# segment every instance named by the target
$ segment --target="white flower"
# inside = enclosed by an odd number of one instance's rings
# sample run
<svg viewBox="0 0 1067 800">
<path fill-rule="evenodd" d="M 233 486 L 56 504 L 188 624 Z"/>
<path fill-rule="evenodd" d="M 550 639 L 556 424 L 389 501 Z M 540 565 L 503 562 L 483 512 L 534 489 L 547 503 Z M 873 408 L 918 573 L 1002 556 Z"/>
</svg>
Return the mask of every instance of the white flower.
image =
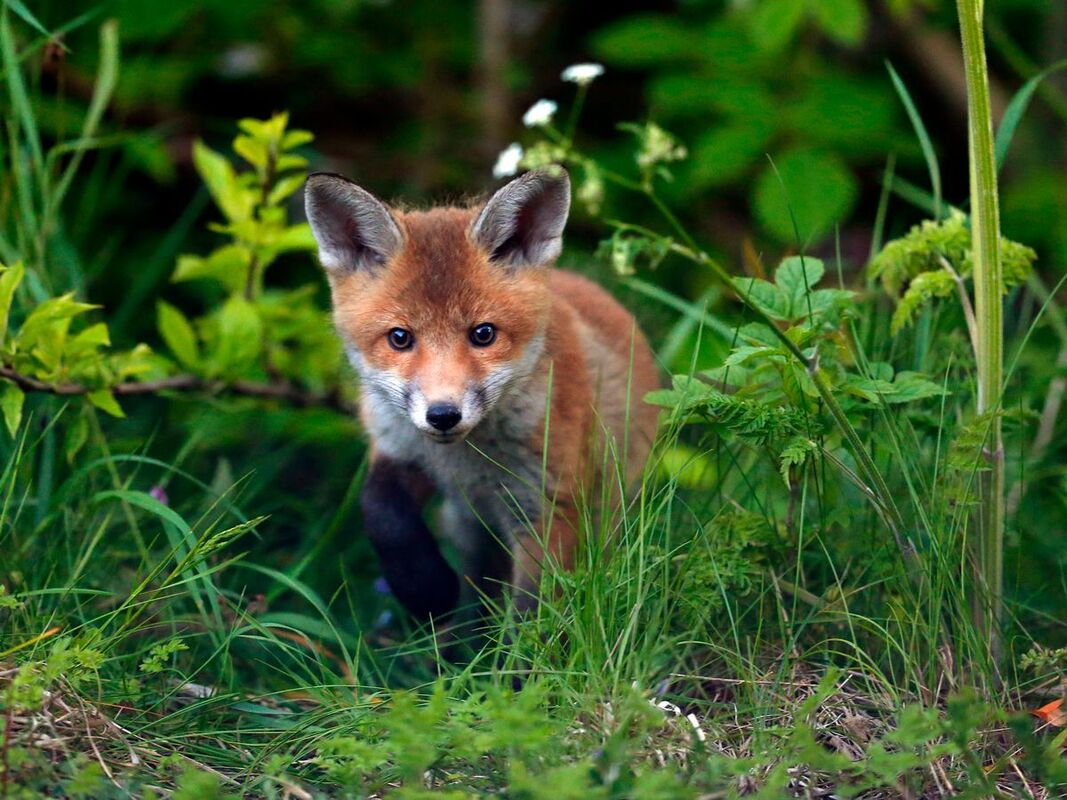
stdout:
<svg viewBox="0 0 1067 800">
<path fill-rule="evenodd" d="M 557 110 L 558 106 L 556 102 L 545 99 L 540 99 L 526 111 L 523 117 L 523 124 L 527 127 L 537 127 L 546 125 L 550 123 Z"/>
<path fill-rule="evenodd" d="M 499 155 L 493 169 L 493 176 L 496 178 L 510 177 L 516 174 L 524 154 L 522 146 L 517 143 L 512 143 L 504 150 Z"/>
<path fill-rule="evenodd" d="M 581 63 L 569 66 L 562 72 L 561 77 L 563 81 L 576 83 L 581 86 L 585 86 L 604 73 L 604 68 L 601 64 L 595 63 Z"/>
</svg>

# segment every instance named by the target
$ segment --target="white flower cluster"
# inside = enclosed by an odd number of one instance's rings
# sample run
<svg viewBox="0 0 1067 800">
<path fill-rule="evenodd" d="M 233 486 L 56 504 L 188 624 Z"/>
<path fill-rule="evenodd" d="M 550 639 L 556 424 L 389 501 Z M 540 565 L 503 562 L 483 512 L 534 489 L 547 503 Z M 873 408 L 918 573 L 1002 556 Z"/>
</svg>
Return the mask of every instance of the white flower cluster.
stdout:
<svg viewBox="0 0 1067 800">
<path fill-rule="evenodd" d="M 514 176 L 519 170 L 527 154 L 518 142 L 511 144 L 499 154 L 493 168 L 493 176 L 498 179 Z M 544 127 L 550 125 L 558 109 L 558 105 L 554 100 L 540 99 L 525 112 L 522 119 L 524 125 L 529 128 Z M 562 81 L 574 83 L 581 87 L 585 87 L 604 73 L 604 67 L 596 63 L 579 63 L 567 67 L 561 74 Z M 597 178 L 591 177 L 586 188 L 589 198 L 584 198 L 591 205 L 598 205 L 603 186 Z"/>
<path fill-rule="evenodd" d="M 519 143 L 512 143 L 504 150 L 499 154 L 496 162 L 493 168 L 493 176 L 498 179 L 516 175 L 525 152 Z"/>
<path fill-rule="evenodd" d="M 545 99 L 540 99 L 529 108 L 523 116 L 523 124 L 529 128 L 544 126 L 549 124 L 553 118 L 558 108 L 557 102 Z"/>
<path fill-rule="evenodd" d="M 604 67 L 597 63 L 582 63 L 569 66 L 562 72 L 561 77 L 563 81 L 575 83 L 581 86 L 586 86 L 604 73 Z"/>
</svg>

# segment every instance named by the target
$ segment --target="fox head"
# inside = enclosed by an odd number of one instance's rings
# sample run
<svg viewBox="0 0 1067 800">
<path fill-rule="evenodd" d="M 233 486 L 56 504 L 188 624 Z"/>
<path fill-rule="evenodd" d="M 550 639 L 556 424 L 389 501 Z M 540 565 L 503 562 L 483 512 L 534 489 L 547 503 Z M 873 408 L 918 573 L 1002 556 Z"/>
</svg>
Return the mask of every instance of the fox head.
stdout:
<svg viewBox="0 0 1067 800">
<path fill-rule="evenodd" d="M 489 414 L 502 397 L 528 379 L 543 351 L 550 306 L 547 268 L 559 255 L 570 202 L 570 187 L 566 173 L 559 167 L 528 172 L 497 191 L 482 207 L 403 212 L 392 209 L 355 184 L 338 175 L 320 173 L 309 176 L 305 191 L 306 211 L 331 288 L 335 322 L 368 403 L 409 423 L 436 442 L 459 442 Z"/>
</svg>

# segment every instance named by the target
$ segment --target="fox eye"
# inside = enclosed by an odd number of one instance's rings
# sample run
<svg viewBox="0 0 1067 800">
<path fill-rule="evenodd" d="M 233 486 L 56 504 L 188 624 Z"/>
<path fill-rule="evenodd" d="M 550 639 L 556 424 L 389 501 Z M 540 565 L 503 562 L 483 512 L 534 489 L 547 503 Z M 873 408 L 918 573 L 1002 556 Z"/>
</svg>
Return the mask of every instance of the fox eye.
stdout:
<svg viewBox="0 0 1067 800">
<path fill-rule="evenodd" d="M 470 333 L 470 340 L 473 345 L 480 347 L 486 347 L 492 344 L 496 338 L 496 329 L 491 323 L 483 323 L 474 327 Z"/>
<path fill-rule="evenodd" d="M 414 343 L 414 338 L 410 331 L 402 328 L 393 328 L 388 332 L 387 337 L 390 345 L 396 350 L 401 351 L 410 349 Z"/>
</svg>

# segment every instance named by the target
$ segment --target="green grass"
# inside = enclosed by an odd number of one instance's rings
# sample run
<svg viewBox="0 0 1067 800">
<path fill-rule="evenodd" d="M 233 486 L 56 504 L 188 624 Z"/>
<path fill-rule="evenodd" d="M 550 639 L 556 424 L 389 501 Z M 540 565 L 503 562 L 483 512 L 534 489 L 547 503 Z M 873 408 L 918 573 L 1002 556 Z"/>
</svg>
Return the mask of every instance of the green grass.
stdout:
<svg viewBox="0 0 1067 800">
<path fill-rule="evenodd" d="M 636 178 L 600 170 L 606 185 L 632 192 L 661 213 L 664 233 L 617 221 L 606 252 L 619 272 L 643 271 L 619 283 L 651 326 L 665 372 L 674 372 L 658 439 L 643 478 L 623 508 L 599 514 L 602 497 L 584 498 L 582 551 L 572 574 L 548 567 L 536 616 L 518 621 L 506 606 L 492 610 L 478 631 L 417 628 L 374 583 L 378 572 L 356 510 L 367 454 L 336 385 L 337 349 L 312 292 L 278 291 L 263 273 L 279 252 L 250 250 L 236 285 L 242 304 L 216 285 L 195 296 L 204 316 L 161 313 L 160 352 L 148 360 L 152 380 L 192 371 L 197 391 L 122 398 L 123 420 L 78 396 L 5 389 L 1 405 L 12 432 L 0 449 L 0 797 L 400 797 L 488 795 L 514 798 L 845 797 L 1056 797 L 1067 787 L 1063 730 L 1025 713 L 1063 694 L 1067 581 L 1060 544 L 1047 532 L 1065 524 L 1061 426 L 1052 413 L 1044 445 L 1031 449 L 1035 409 L 1054 407 L 1064 389 L 1053 363 L 1067 342 L 1056 292 L 1031 273 L 1027 248 L 1000 242 L 1012 279 L 1003 410 L 1006 479 L 1020 491 L 1007 523 L 1003 653 L 992 653 L 988 607 L 998 593 L 978 580 L 973 558 L 987 422 L 975 409 L 975 354 L 949 265 L 968 291 L 970 235 L 961 217 L 942 214 L 940 167 L 914 102 L 894 72 L 931 173 L 932 195 L 887 171 L 876 240 L 888 225 L 891 191 L 905 196 L 939 220 L 873 252 L 867 273 L 847 282 L 842 262 L 788 257 L 762 281 L 739 278 L 702 250 L 657 192 L 677 149 L 664 131 L 632 126 L 646 157 Z M 92 288 L 93 272 L 78 259 L 77 230 L 93 226 L 93 198 L 109 175 L 97 129 L 118 69 L 115 30 L 103 27 L 97 93 L 74 143 L 42 138 L 22 61 L 40 42 L 20 48 L 5 14 L 0 35 L 7 94 L 0 257 L 26 264 L 0 350 L 13 364 L 27 317 L 58 287 Z M 236 173 L 222 155 L 201 148 L 199 165 L 222 209 L 257 208 L 254 234 L 228 232 L 219 250 L 287 230 L 300 251 L 300 224 L 288 225 L 271 160 L 285 150 L 294 187 L 308 136 L 285 142 L 285 117 L 242 126 L 250 170 Z M 119 332 L 136 314 L 205 201 L 200 195 L 173 227 L 119 315 Z M 662 287 L 645 262 L 680 261 L 713 284 L 694 302 Z M 241 396 L 242 380 L 268 380 L 287 347 L 302 348 L 281 373 L 301 410 L 271 398 Z M 233 320 L 290 324 L 295 334 L 267 345 L 221 334 Z M 576 175 L 594 165 L 574 144 L 575 110 L 565 133 L 541 130 Z M 33 366 L 45 389 L 76 377 L 88 392 L 102 376 Z M 602 466 L 609 484 L 620 471 L 611 453 Z M 50 321 L 56 340 L 68 341 L 65 319 Z M 1010 138 L 1026 103 L 1012 106 Z M 233 281 L 226 263 L 209 278 Z"/>
</svg>

